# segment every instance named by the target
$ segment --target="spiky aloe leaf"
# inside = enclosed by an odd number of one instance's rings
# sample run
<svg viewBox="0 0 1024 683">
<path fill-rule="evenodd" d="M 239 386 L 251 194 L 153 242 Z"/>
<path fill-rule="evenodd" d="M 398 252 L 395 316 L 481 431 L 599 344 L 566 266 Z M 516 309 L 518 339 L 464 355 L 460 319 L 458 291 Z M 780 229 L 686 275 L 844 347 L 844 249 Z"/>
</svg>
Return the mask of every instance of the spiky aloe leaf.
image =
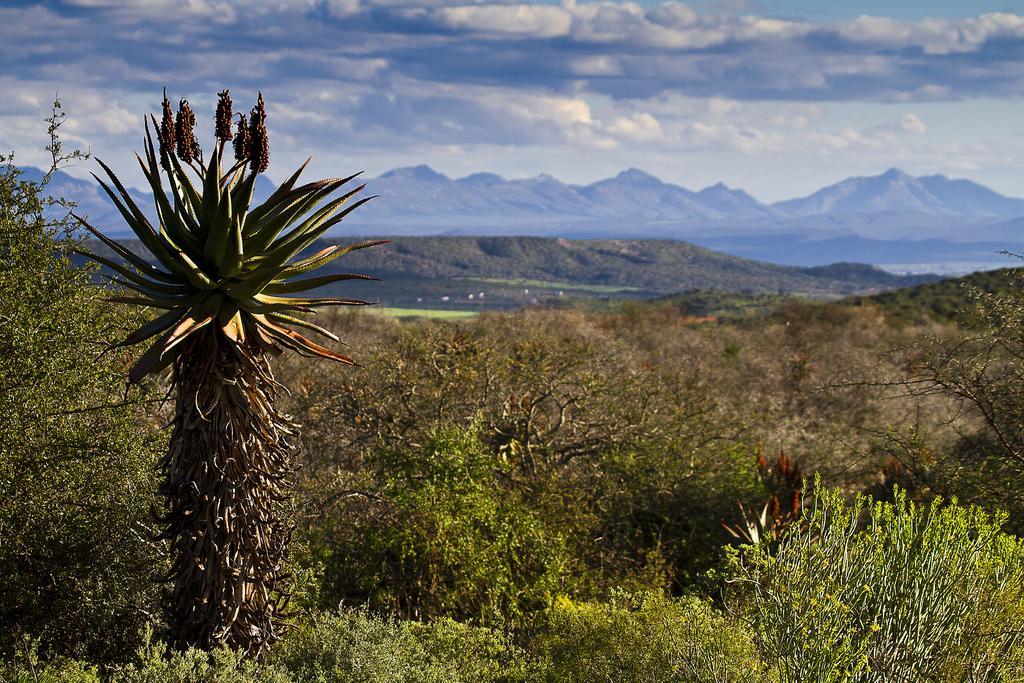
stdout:
<svg viewBox="0 0 1024 683">
<path fill-rule="evenodd" d="M 291 293 L 295 293 L 317 288 L 336 282 L 350 280 L 379 280 L 372 276 L 357 274 L 338 274 L 328 275 L 270 284 L 262 291 L 272 295 Z"/>
<path fill-rule="evenodd" d="M 309 272 L 325 265 L 338 258 L 354 251 L 388 243 L 388 240 L 373 240 L 367 242 L 350 245 L 346 247 L 335 245 L 326 248 L 308 258 L 294 262 L 280 272 L 279 281 Z"/>
</svg>

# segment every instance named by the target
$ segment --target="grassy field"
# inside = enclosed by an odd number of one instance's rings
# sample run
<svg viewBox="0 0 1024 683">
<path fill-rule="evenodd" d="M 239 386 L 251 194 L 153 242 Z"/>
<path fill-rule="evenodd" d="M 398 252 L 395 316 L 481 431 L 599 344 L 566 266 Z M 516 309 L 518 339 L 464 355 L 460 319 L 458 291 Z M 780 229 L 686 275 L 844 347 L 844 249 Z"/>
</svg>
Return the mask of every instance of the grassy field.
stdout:
<svg viewBox="0 0 1024 683">
<path fill-rule="evenodd" d="M 625 292 L 641 292 L 645 290 L 640 287 L 576 283 L 561 281 L 548 281 L 536 279 L 514 278 L 454 278 L 463 281 L 519 287 L 554 290 L 579 291 L 600 294 L 609 294 Z"/>
<path fill-rule="evenodd" d="M 452 310 L 445 310 L 418 308 L 414 308 L 382 307 L 372 306 L 364 309 L 364 310 L 374 314 L 395 317 L 423 318 L 444 319 L 452 320 L 455 319 L 467 319 L 476 317 L 480 313 L 476 311 Z"/>
</svg>

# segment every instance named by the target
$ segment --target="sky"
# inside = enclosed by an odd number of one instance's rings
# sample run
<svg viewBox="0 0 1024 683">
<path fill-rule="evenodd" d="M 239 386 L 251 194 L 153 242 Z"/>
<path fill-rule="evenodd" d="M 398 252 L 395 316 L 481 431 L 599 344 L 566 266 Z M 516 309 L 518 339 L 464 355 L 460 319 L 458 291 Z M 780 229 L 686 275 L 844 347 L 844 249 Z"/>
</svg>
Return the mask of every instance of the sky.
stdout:
<svg viewBox="0 0 1024 683">
<path fill-rule="evenodd" d="M 0 150 L 13 150 L 20 164 L 41 165 L 49 104 L 58 93 L 66 113 L 65 144 L 87 149 L 139 185 L 133 152 L 141 148 L 143 116 L 157 111 L 164 86 L 173 100 L 188 98 L 208 135 L 217 92 L 229 87 L 237 110 L 248 110 L 261 90 L 267 100 L 272 179 L 280 180 L 311 154 L 311 173 L 334 177 L 362 169 L 372 176 L 398 166 L 426 164 L 454 178 L 487 170 L 513 179 L 547 173 L 567 182 L 589 183 L 633 166 L 694 190 L 719 182 L 745 189 L 764 202 L 800 196 L 851 175 L 874 175 L 894 166 L 916 175 L 939 173 L 979 181 L 1006 195 L 1024 194 L 1024 0 L 717 0 L 620 2 L 581 0 L 534 2 L 515 0 L 69 0 L 46 2 L 0 1 Z M 69 170 L 84 176 L 96 165 L 88 161 Z"/>
</svg>

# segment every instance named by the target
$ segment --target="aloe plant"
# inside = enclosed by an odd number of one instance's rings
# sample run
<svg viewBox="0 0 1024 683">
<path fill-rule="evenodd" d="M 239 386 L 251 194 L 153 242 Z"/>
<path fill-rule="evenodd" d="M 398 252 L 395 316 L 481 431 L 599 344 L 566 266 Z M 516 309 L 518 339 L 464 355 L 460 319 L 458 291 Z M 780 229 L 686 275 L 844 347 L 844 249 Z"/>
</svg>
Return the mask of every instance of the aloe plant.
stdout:
<svg viewBox="0 0 1024 683">
<path fill-rule="evenodd" d="M 291 466 L 289 442 L 298 428 L 275 406 L 278 390 L 268 358 L 286 350 L 351 365 L 353 361 L 300 333 L 296 327 L 338 341 L 332 332 L 309 319 L 319 307 L 360 306 L 368 302 L 348 298 L 308 296 L 308 290 L 338 281 L 376 279 L 356 273 L 301 277 L 354 250 L 382 243 L 373 241 L 307 253 L 316 240 L 371 197 L 353 200 L 364 186 L 338 193 L 356 175 L 297 184 L 306 162 L 261 205 L 251 205 L 256 178 L 267 169 L 269 151 L 264 98 L 235 126 L 229 94 L 225 89 L 218 100 L 214 145 L 206 162 L 194 134 L 195 117 L 186 100 L 181 100 L 176 117 L 164 93 L 162 121 L 146 122 L 144 158 L 136 155 L 154 196 L 157 222 L 152 224 L 111 169 L 99 161 L 110 183 L 94 176 L 150 255 L 137 254 L 77 217 L 82 225 L 121 259 L 82 252 L 112 271 L 111 281 L 129 292 L 110 296 L 109 301 L 152 308 L 159 314 L 113 346 L 122 347 L 154 340 L 128 373 L 133 383 L 170 368 L 177 402 L 169 448 L 160 465 L 164 501 L 161 538 L 168 542 L 173 564 L 166 578 L 170 639 L 178 646 L 211 649 L 224 643 L 258 657 L 275 638 L 287 600 L 283 572 L 291 528 L 287 512 Z"/>
</svg>

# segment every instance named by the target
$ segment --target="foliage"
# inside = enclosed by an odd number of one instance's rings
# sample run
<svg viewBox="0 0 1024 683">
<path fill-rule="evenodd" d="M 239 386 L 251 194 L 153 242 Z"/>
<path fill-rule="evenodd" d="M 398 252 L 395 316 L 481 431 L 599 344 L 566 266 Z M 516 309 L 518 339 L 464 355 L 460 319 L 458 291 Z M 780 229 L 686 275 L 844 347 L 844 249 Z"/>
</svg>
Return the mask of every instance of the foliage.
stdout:
<svg viewBox="0 0 1024 683">
<path fill-rule="evenodd" d="M 528 669 L 524 655 L 498 631 L 466 626 L 445 618 L 429 624 L 375 617 L 362 610 L 344 610 L 335 614 L 319 614 L 286 638 L 272 653 L 270 662 L 285 668 L 299 681 L 322 683 L 336 681 L 434 683 L 493 683 L 525 680 Z"/>
<path fill-rule="evenodd" d="M 398 614 L 422 618 L 446 615 L 490 622 L 498 604 L 513 604 L 512 623 L 528 623 L 558 592 L 581 598 L 599 595 L 617 585 L 640 589 L 689 584 L 700 570 L 715 565 L 728 538 L 719 521 L 735 512 L 737 499 L 757 498 L 756 458 L 740 445 L 719 442 L 717 418 L 706 387 L 691 367 L 654 366 L 630 349 L 566 314 L 487 318 L 468 327 L 379 325 L 363 332 L 382 341 L 368 345 L 377 351 L 348 377 L 300 374 L 293 379 L 293 413 L 305 423 L 304 490 L 308 491 L 308 544 L 325 567 L 323 605 L 366 602 L 398 609 Z M 473 422 L 478 425 L 471 441 L 438 450 L 437 436 L 462 433 Z M 523 536 L 514 556 L 500 551 L 512 531 Z M 458 478 L 446 472 L 452 459 L 460 465 Z M 482 597 L 519 594 L 513 602 Z"/>
<path fill-rule="evenodd" d="M 355 499 L 358 506 L 368 507 L 371 512 L 348 529 L 324 528 L 325 545 L 332 548 L 325 577 L 331 586 L 330 594 L 356 600 L 365 597 L 374 605 L 410 619 L 449 615 L 486 624 L 505 622 L 523 624 L 528 614 L 542 610 L 573 576 L 572 557 L 567 551 L 564 535 L 572 531 L 553 524 L 523 491 L 510 490 L 501 484 L 510 467 L 495 457 L 481 444 L 479 424 L 468 428 L 451 427 L 435 429 L 420 448 L 383 448 L 372 455 L 368 465 L 380 481 L 372 497 Z"/>
<path fill-rule="evenodd" d="M 873 502 L 860 496 L 851 506 L 837 492 L 819 489 L 806 528 L 794 527 L 772 555 L 767 545 L 749 546 L 736 558 L 734 566 L 738 608 L 749 618 L 765 660 L 776 663 L 783 680 L 854 681 L 928 680 L 937 681 L 1018 679 L 1024 669 L 1024 610 L 1020 609 L 1024 580 L 1024 542 L 999 531 L 1003 519 L 952 503 L 917 506 L 898 490 L 894 502 Z"/>
<path fill-rule="evenodd" d="M 999 296 L 1014 292 L 1013 279 L 1020 275 L 1011 268 L 973 273 L 963 277 L 949 278 L 934 282 L 896 289 L 868 296 L 862 295 L 848 298 L 844 303 L 856 306 L 877 306 L 883 310 L 890 321 L 901 323 L 950 322 L 954 321 L 971 325 L 970 316 L 964 318 L 965 304 L 969 304 L 970 292 Z"/>
<path fill-rule="evenodd" d="M 143 624 L 153 619 L 156 596 L 152 578 L 163 566 L 149 539 L 148 511 L 154 497 L 153 453 L 160 441 L 147 414 L 147 395 L 139 389 L 124 390 L 122 378 L 124 355 L 100 353 L 102 339 L 135 322 L 131 316 L 103 305 L 95 288 L 89 286 L 93 271 L 73 266 L 68 253 L 74 242 L 64 207 L 46 199 L 46 184 L 23 181 L 11 157 L 0 158 L 0 290 L 6 294 L 0 298 L 0 651 L 8 656 L 22 649 L 22 636 L 33 634 L 42 653 L 57 651 L 105 661 L 134 646 Z M 54 167 L 71 156 L 62 152 L 55 132 L 62 118 L 57 108 L 50 121 Z"/>
<path fill-rule="evenodd" d="M 1024 421 L 1024 270 L 996 271 L 991 278 L 970 277 L 960 315 L 965 324 L 953 335 L 928 335 L 903 351 L 906 392 L 916 401 L 923 402 L 937 396 L 949 401 L 944 424 L 927 429 L 917 425 L 888 431 L 879 445 L 901 465 L 904 482 L 921 492 L 961 498 L 1010 512 L 1006 527 L 1020 533 L 1024 528 L 1024 430 L 1020 429 Z"/>
<path fill-rule="evenodd" d="M 397 621 L 372 615 L 362 610 L 346 610 L 336 613 L 311 615 L 272 649 L 267 662 L 257 663 L 244 657 L 243 652 L 222 648 L 210 652 L 194 649 L 173 652 L 164 645 L 151 642 L 139 648 L 133 661 L 104 668 L 67 658 L 42 659 L 31 648 L 5 667 L 0 665 L 0 680 L 21 683 L 221 683 L 515 683 L 535 674 L 521 651 L 515 648 L 501 632 L 465 626 L 447 619 L 429 624 Z"/>
<path fill-rule="evenodd" d="M 574 603 L 566 599 L 557 600 L 550 611 L 548 629 L 534 644 L 535 651 L 544 661 L 544 680 L 553 683 L 586 683 L 592 681 L 628 681 L 696 683 L 756 681 L 766 681 L 767 672 L 744 625 L 730 621 L 702 599 L 692 597 L 673 600 L 656 593 L 630 595 L 617 592 L 608 603 Z"/>
</svg>

